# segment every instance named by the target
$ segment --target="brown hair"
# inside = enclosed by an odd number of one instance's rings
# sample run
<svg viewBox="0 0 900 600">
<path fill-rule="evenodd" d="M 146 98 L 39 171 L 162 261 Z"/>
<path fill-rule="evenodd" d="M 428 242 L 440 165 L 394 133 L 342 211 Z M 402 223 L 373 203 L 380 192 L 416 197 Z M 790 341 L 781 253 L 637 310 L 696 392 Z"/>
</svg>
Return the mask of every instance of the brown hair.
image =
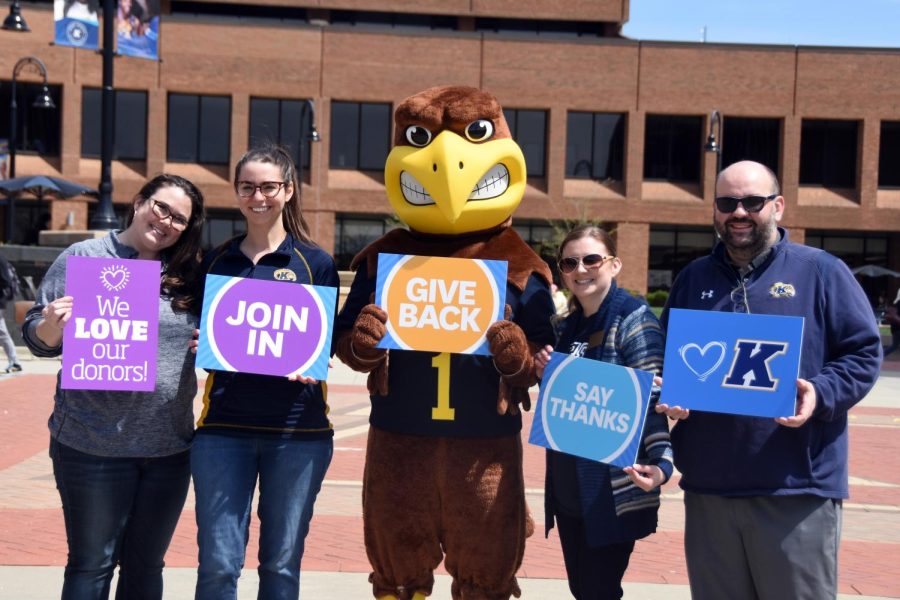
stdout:
<svg viewBox="0 0 900 600">
<path fill-rule="evenodd" d="M 310 234 L 308 225 L 304 217 L 300 203 L 301 197 L 301 183 L 298 179 L 297 172 L 291 155 L 284 147 L 272 144 L 266 144 L 249 150 L 240 158 L 235 167 L 233 183 L 236 191 L 241 170 L 248 162 L 257 162 L 273 164 L 280 168 L 283 181 L 292 185 L 292 194 L 287 200 L 282 215 L 283 227 L 295 237 L 308 244 L 315 245 Z"/>
<path fill-rule="evenodd" d="M 199 289 L 201 278 L 199 272 L 201 240 L 205 219 L 204 200 L 201 192 L 191 181 L 177 175 L 163 173 L 146 182 L 134 198 L 134 209 L 146 202 L 160 189 L 166 187 L 176 187 L 182 190 L 191 202 L 191 214 L 187 226 L 173 245 L 161 253 L 164 263 L 164 270 L 161 277 L 161 290 L 172 298 L 171 305 L 175 309 L 199 312 L 199 306 L 194 305 L 200 296 Z M 126 228 L 133 221 L 134 211 L 127 217 Z"/>
<path fill-rule="evenodd" d="M 598 226 L 591 224 L 584 224 L 576 227 L 569 232 L 563 239 L 558 248 L 556 259 L 558 265 L 563 257 L 563 251 L 567 244 L 573 241 L 587 237 L 590 237 L 603 244 L 607 251 L 612 256 L 617 256 L 617 249 L 616 244 L 611 235 L 604 229 Z M 580 304 L 574 294 L 569 297 L 568 304 L 569 312 L 581 308 Z"/>
</svg>

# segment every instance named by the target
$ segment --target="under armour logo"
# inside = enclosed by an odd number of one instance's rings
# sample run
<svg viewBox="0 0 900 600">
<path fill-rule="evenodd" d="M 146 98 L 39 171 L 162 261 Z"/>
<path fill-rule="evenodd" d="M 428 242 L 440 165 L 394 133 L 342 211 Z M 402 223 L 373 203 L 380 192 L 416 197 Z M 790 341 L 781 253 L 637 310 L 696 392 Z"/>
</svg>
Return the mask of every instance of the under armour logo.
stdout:
<svg viewBox="0 0 900 600">
<path fill-rule="evenodd" d="M 783 342 L 775 342 L 738 339 L 735 346 L 735 355 L 730 369 L 723 382 L 723 387 L 734 387 L 748 389 L 775 391 L 779 380 L 773 379 L 769 362 L 777 356 L 786 353 L 788 344 Z"/>
<path fill-rule="evenodd" d="M 701 291 L 701 299 L 712 299 L 714 294 L 714 290 L 711 289 L 707 291 Z"/>
</svg>

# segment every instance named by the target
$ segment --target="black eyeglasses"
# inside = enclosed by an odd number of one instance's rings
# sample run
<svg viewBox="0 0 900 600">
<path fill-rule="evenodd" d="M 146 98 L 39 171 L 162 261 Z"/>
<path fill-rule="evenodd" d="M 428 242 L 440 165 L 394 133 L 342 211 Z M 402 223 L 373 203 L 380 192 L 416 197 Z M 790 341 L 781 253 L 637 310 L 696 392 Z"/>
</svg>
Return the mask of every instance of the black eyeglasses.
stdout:
<svg viewBox="0 0 900 600">
<path fill-rule="evenodd" d="M 778 193 L 767 196 L 757 195 L 751 195 L 739 198 L 728 196 L 715 197 L 715 205 L 718 211 L 725 213 L 731 213 L 735 211 L 739 203 L 749 213 L 757 213 L 761 211 L 767 202 L 778 197 Z"/>
<path fill-rule="evenodd" d="M 273 181 L 262 182 L 261 184 L 257 185 L 252 182 L 246 181 L 239 181 L 235 187 L 236 191 L 240 197 L 247 198 L 253 196 L 257 188 L 266 199 L 270 199 L 274 198 L 285 184 L 285 182 Z"/>
<path fill-rule="evenodd" d="M 558 263 L 558 267 L 561 272 L 567 274 L 574 272 L 578 268 L 579 264 L 583 264 L 586 269 L 599 268 L 607 260 L 614 259 L 616 256 L 604 256 L 597 254 L 591 254 L 581 257 L 572 256 L 560 259 Z"/>
<path fill-rule="evenodd" d="M 189 223 L 188 219 L 180 215 L 175 214 L 170 207 L 166 204 L 151 197 L 151 208 L 154 214 L 161 220 L 170 219 L 171 226 L 175 229 L 181 231 L 185 230 Z"/>
</svg>

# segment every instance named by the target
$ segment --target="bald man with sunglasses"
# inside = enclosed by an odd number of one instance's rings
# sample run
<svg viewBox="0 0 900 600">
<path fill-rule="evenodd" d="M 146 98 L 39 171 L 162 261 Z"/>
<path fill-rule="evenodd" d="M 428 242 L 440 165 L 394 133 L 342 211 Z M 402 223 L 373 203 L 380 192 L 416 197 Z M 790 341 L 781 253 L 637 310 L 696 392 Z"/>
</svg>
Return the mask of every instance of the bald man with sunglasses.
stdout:
<svg viewBox="0 0 900 600">
<path fill-rule="evenodd" d="M 693 600 L 820 600 L 837 597 L 837 557 L 841 526 L 841 502 L 848 497 L 848 458 L 847 413 L 875 384 L 882 360 L 880 338 L 866 297 L 845 263 L 824 251 L 789 242 L 787 232 L 778 226 L 786 207 L 774 173 L 762 164 L 744 160 L 728 167 L 718 175 L 712 221 L 719 241 L 710 255 L 693 261 L 677 276 L 661 319 L 665 328 L 671 308 L 800 316 L 805 318 L 795 415 L 772 419 L 687 410 L 675 405 L 658 405 L 657 409 L 677 421 L 671 433 L 676 466 L 682 474 L 680 485 L 685 491 L 685 550 Z"/>
</svg>

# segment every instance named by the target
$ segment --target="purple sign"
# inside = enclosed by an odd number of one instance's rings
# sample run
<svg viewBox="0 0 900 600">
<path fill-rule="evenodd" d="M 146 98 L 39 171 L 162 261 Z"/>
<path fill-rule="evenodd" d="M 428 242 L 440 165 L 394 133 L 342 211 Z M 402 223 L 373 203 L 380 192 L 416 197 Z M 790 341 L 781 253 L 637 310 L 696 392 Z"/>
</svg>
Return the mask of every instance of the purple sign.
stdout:
<svg viewBox="0 0 900 600">
<path fill-rule="evenodd" d="M 210 369 L 285 376 L 297 374 L 324 380 L 327 374 L 336 292 L 335 288 L 285 282 L 207 275 L 197 360 L 197 367 Z"/>
<path fill-rule="evenodd" d="M 67 389 L 150 391 L 155 389 L 159 307 L 160 265 L 158 261 L 69 256 L 66 263 L 66 295 L 73 297 L 72 315 L 64 330 L 61 387 Z"/>
</svg>

